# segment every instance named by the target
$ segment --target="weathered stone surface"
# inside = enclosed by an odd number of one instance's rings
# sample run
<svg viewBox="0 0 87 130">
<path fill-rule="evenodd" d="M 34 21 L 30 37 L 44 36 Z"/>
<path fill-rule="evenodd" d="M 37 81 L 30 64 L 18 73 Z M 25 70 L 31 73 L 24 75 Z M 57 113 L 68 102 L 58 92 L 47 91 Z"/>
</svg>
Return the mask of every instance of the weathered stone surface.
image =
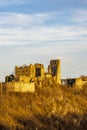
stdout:
<svg viewBox="0 0 87 130">
<path fill-rule="evenodd" d="M 3 87 L 3 92 L 5 90 L 7 92 L 35 92 L 35 86 L 34 82 L 32 83 L 18 82 L 8 82 L 6 83 L 5 83 Z"/>
<path fill-rule="evenodd" d="M 35 80 L 39 79 L 42 80 L 44 79 L 44 75 L 45 71 L 44 66 L 42 64 L 38 64 L 38 63 L 34 65 L 30 64 L 29 66 L 24 66 L 20 67 L 16 66 L 15 69 L 15 77 L 19 80 L 27 80 L 27 77 L 30 78 L 31 81 L 32 79 Z"/>
<path fill-rule="evenodd" d="M 60 60 L 58 59 L 56 60 L 52 60 L 50 61 L 50 65 L 48 67 L 48 71 L 51 72 L 52 77 L 53 77 L 58 84 L 61 84 L 61 75 L 60 64 Z"/>
</svg>

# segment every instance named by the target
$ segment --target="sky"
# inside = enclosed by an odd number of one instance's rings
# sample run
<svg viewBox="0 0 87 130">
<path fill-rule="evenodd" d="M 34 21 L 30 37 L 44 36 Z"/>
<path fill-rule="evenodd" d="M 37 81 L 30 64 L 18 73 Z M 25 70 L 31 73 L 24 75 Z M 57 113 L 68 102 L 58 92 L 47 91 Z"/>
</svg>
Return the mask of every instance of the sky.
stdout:
<svg viewBox="0 0 87 130">
<path fill-rule="evenodd" d="M 14 71 L 15 66 L 27 65 L 37 63 L 41 63 L 45 65 L 46 71 L 51 59 L 60 59 L 61 61 L 61 77 L 64 78 L 69 78 L 78 77 L 82 75 L 87 75 L 87 0 L 0 0 L 0 81 L 4 81 L 6 75 L 9 75 L 15 72 Z"/>
</svg>

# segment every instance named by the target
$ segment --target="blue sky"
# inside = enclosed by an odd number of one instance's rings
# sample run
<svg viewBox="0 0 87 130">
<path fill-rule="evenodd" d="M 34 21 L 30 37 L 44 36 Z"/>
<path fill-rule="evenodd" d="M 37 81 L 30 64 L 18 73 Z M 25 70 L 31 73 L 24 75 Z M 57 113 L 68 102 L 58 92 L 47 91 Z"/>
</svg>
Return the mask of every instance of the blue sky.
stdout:
<svg viewBox="0 0 87 130">
<path fill-rule="evenodd" d="M 46 68 L 49 63 L 51 59 L 61 59 L 61 74 L 62 78 L 77 77 L 81 76 L 82 75 L 87 75 L 87 21 L 87 0 L 14 0 L 16 1 L 8 0 L 0 0 L 0 61 L 0 80 L 4 80 L 5 75 L 8 75 L 15 71 L 14 70 L 15 65 L 24 65 L 24 64 L 28 65 L 31 63 L 35 63 L 39 62 L 44 64 Z"/>
</svg>

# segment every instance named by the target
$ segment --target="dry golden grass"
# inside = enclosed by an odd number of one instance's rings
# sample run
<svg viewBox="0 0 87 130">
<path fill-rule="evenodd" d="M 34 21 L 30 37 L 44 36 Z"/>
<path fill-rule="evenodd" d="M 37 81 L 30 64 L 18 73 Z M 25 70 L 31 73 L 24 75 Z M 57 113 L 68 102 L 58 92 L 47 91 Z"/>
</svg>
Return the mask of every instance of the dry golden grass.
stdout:
<svg viewBox="0 0 87 130">
<path fill-rule="evenodd" d="M 53 81 L 51 81 L 47 80 L 43 82 L 42 88 L 38 88 L 38 86 L 36 86 L 36 93 L 33 94 L 29 93 L 12 93 L 2 94 L 0 97 L 0 130 L 79 130 L 87 130 L 87 96 L 86 94 L 87 90 L 87 86 L 85 85 L 83 90 L 81 91 L 77 91 L 71 88 L 68 88 L 63 86 L 59 86 Z"/>
</svg>

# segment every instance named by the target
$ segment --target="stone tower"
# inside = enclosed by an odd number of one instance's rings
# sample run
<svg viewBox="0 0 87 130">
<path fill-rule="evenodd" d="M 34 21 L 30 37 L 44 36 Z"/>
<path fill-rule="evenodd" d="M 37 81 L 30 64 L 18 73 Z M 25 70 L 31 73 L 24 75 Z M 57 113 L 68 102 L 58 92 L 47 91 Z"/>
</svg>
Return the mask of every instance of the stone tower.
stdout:
<svg viewBox="0 0 87 130">
<path fill-rule="evenodd" d="M 60 65 L 61 67 L 60 62 L 60 60 L 58 58 L 57 62 L 57 66 L 56 75 L 56 80 L 58 84 L 61 84 L 61 72 Z"/>
<path fill-rule="evenodd" d="M 60 64 L 60 60 L 58 59 L 54 60 L 51 60 L 50 63 L 49 68 L 51 68 L 51 74 L 54 79 L 55 79 L 58 84 L 61 84 L 61 73 L 60 69 L 61 71 L 60 67 L 61 65 Z"/>
</svg>

